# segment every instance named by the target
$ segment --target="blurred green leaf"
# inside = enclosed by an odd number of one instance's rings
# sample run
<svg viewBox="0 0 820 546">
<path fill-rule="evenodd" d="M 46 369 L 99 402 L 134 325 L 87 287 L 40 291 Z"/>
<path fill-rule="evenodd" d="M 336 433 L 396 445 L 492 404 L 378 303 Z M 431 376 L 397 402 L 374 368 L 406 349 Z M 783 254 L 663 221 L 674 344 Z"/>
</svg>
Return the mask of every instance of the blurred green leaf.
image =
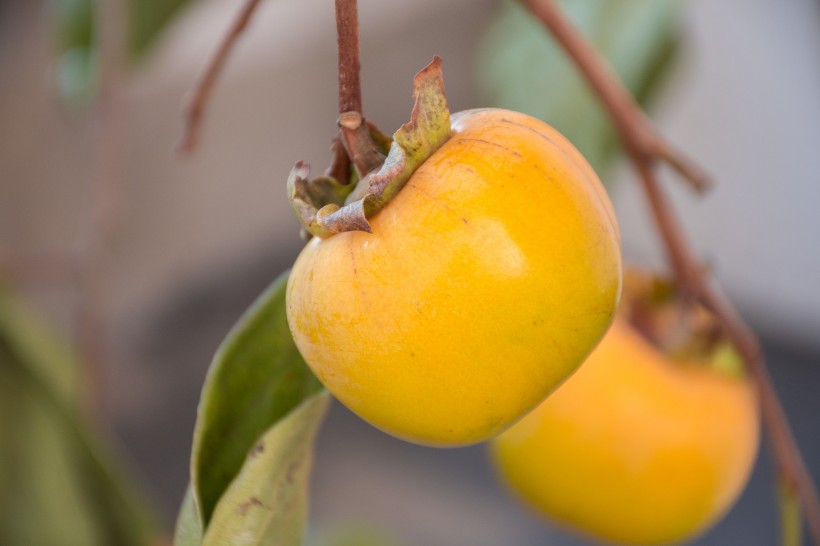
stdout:
<svg viewBox="0 0 820 546">
<path fill-rule="evenodd" d="M 379 529 L 368 523 L 345 522 L 335 524 L 321 530 L 312 529 L 305 546 L 397 546 L 401 544 L 383 530 Z"/>
<path fill-rule="evenodd" d="M 126 5 L 127 27 L 128 31 L 127 44 L 129 53 L 132 58 L 137 58 L 146 53 L 164 28 L 182 8 L 193 0 L 127 0 Z M 89 51 L 94 50 L 96 18 L 98 2 L 105 0 L 52 0 L 53 11 L 59 52 L 80 48 Z"/>
<path fill-rule="evenodd" d="M 73 544 L 103 545 L 103 538 L 96 524 L 91 505 L 84 494 L 81 476 L 73 464 L 74 452 L 71 448 L 68 435 L 47 405 L 43 404 L 41 398 L 26 385 L 15 371 L 14 355 L 4 337 L 0 342 L 0 544 L 34 544 L 46 546 Z"/>
<path fill-rule="evenodd" d="M 201 520 L 197 511 L 192 489 L 188 487 L 180 509 L 175 528 L 174 541 L 174 546 L 201 546 L 203 534 Z"/>
<path fill-rule="evenodd" d="M 506 0 L 483 37 L 478 52 L 478 90 L 483 102 L 488 105 L 522 111 L 550 123 L 576 145 L 600 175 L 605 175 L 618 151 L 616 135 L 605 112 L 580 75 L 539 21 L 532 17 L 519 2 Z M 639 102 L 646 103 L 667 72 L 677 44 L 678 0 L 562 0 L 562 5 L 571 19 L 597 47 Z"/>
<path fill-rule="evenodd" d="M 106 22 L 97 20 L 99 2 L 105 0 L 51 0 L 56 47 L 56 71 L 58 88 L 61 97 L 71 102 L 86 101 L 93 97 L 96 83 L 98 55 L 96 40 L 97 30 L 95 25 Z M 127 32 L 126 45 L 130 59 L 136 60 L 145 55 L 166 26 L 181 9 L 192 0 L 126 0 Z"/>
<path fill-rule="evenodd" d="M 97 58 L 95 44 L 95 7 L 94 0 L 51 0 L 53 22 L 56 50 L 55 69 L 57 88 L 60 98 L 72 103 L 85 103 L 93 98 L 97 76 Z"/>
<path fill-rule="evenodd" d="M 180 10 L 184 6 L 192 0 L 128 0 L 128 46 L 130 54 L 134 57 L 138 57 L 146 53 L 164 28 Z"/>
<path fill-rule="evenodd" d="M 15 544 L 104 546 L 114 544 L 125 546 L 145 545 L 154 536 L 152 518 L 130 485 L 125 483 L 111 457 L 83 422 L 77 408 L 77 367 L 68 350 L 4 293 L 0 292 L 0 544 Z"/>
<path fill-rule="evenodd" d="M 94 0 L 52 0 L 51 3 L 54 16 L 57 45 L 60 51 L 66 51 L 77 47 L 90 48 L 94 39 Z"/>
<path fill-rule="evenodd" d="M 97 76 L 96 63 L 97 59 L 95 50 L 89 47 L 79 46 L 70 49 L 62 53 L 56 62 L 56 70 L 58 90 L 62 98 L 72 102 L 79 102 L 90 101 L 93 97 Z"/>
<path fill-rule="evenodd" d="M 198 510 L 206 533 L 217 503 L 240 472 L 249 453 L 262 434 L 311 396 L 321 390 L 321 385 L 303 361 L 292 339 L 286 318 L 285 301 L 287 272 L 268 287 L 234 327 L 216 353 L 203 388 L 194 435 L 191 466 L 191 481 Z"/>
<path fill-rule="evenodd" d="M 269 429 L 256 443 L 241 471 L 219 501 L 205 533 L 203 546 L 296 546 L 302 543 L 307 513 L 308 478 L 312 462 L 312 450 L 314 438 L 330 401 L 330 395 L 325 391 L 312 396 Z"/>
</svg>

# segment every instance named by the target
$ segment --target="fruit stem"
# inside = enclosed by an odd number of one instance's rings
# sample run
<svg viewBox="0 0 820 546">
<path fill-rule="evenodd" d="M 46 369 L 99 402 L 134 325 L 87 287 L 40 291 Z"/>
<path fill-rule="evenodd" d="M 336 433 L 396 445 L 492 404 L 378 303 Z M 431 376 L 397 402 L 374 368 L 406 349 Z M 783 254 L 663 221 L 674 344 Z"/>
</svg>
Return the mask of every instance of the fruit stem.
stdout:
<svg viewBox="0 0 820 546">
<path fill-rule="evenodd" d="M 335 0 L 337 36 L 338 40 L 339 94 L 339 110 L 340 114 L 347 112 L 357 112 L 362 113 L 362 103 L 360 79 L 360 68 L 357 0 Z"/>
<path fill-rule="evenodd" d="M 656 159 L 664 160 L 694 184 L 697 179 L 697 169 L 691 170 L 692 165 L 665 143 L 648 121 L 646 116 L 594 47 L 570 21 L 555 0 L 523 0 L 532 12 L 548 29 L 585 78 L 613 119 L 628 154 L 638 173 L 655 222 L 682 290 L 691 298 L 700 301 L 716 315 L 728 337 L 743 358 L 746 368 L 758 391 L 761 411 L 783 486 L 795 492 L 816 545 L 820 546 L 820 498 L 802 456 L 765 364 L 758 339 L 717 285 L 703 275 L 695 254 L 660 185 L 654 170 Z"/>
<path fill-rule="evenodd" d="M 385 158 L 379 151 L 371 136 L 363 117 L 360 77 L 361 66 L 360 62 L 357 0 L 335 0 L 338 53 L 339 87 L 339 118 L 338 123 L 341 131 L 342 141 L 352 162 L 357 170 L 360 178 L 381 166 Z"/>
</svg>

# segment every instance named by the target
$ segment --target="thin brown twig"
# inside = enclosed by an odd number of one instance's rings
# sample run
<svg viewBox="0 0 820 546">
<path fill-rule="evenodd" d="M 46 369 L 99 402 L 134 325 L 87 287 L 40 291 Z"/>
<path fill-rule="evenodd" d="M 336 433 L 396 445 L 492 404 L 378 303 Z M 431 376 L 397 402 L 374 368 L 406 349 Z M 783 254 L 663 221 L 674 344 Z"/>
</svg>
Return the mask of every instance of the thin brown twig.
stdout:
<svg viewBox="0 0 820 546">
<path fill-rule="evenodd" d="M 79 265 L 75 255 L 66 251 L 52 251 L 40 253 L 33 253 L 29 252 L 0 257 L 0 279 L 4 280 L 8 279 L 13 285 L 22 286 L 30 285 L 52 287 L 72 286 Z"/>
<path fill-rule="evenodd" d="M 75 316 L 75 332 L 78 349 L 82 356 L 84 400 L 87 413 L 99 425 L 107 425 L 107 402 L 105 385 L 107 372 L 106 322 L 104 318 L 104 297 L 102 288 L 108 247 L 117 230 L 121 214 L 121 185 L 123 181 L 124 147 L 122 141 L 125 115 L 121 89 L 126 52 L 125 33 L 127 10 L 123 0 L 112 0 L 100 4 L 96 18 L 95 41 L 98 57 L 98 75 L 97 92 L 92 112 L 92 136 L 89 164 L 89 187 L 87 211 L 71 252 L 77 297 Z"/>
<path fill-rule="evenodd" d="M 686 237 L 681 226 L 671 213 L 671 207 L 666 196 L 657 181 L 653 167 L 647 159 L 633 152 L 628 148 L 628 153 L 639 176 L 645 194 L 650 203 L 655 223 L 662 235 L 669 260 L 677 278 L 682 294 L 687 298 L 696 297 L 698 290 L 698 283 L 702 275 L 699 262 L 687 242 Z"/>
<path fill-rule="evenodd" d="M 563 49 L 573 60 L 614 120 L 632 161 L 639 174 L 649 204 L 672 265 L 681 284 L 690 295 L 709 307 L 718 318 L 727 335 L 745 361 L 746 367 L 758 391 L 762 416 L 778 468 L 785 487 L 792 487 L 796 491 L 810 531 L 816 544 L 820 546 L 820 498 L 797 445 L 790 426 L 766 367 L 758 340 L 755 335 L 720 289 L 700 272 L 697 259 L 661 188 L 653 169 L 653 157 L 662 158 L 682 173 L 689 172 L 691 164 L 665 144 L 649 124 L 645 115 L 638 107 L 595 49 L 567 18 L 554 0 L 524 0 L 531 10 L 553 34 Z M 652 155 L 647 153 L 648 148 L 653 150 Z"/>
<path fill-rule="evenodd" d="M 357 0 L 335 0 L 339 58 L 339 124 L 342 143 L 361 177 L 380 166 L 384 160 L 372 138 L 362 114 L 362 104 L 360 80 L 360 66 Z M 199 144 L 202 122 L 210 96 L 233 48 L 251 20 L 261 0 L 247 0 L 221 41 L 205 70 L 190 94 L 185 106 L 183 135 L 177 148 L 181 155 L 191 155 Z"/>
<path fill-rule="evenodd" d="M 709 187 L 710 181 L 706 172 L 665 140 L 655 128 L 626 88 L 605 63 L 597 62 L 588 66 L 585 75 L 596 90 L 605 89 L 604 93 L 599 91 L 599 98 L 610 115 L 621 140 L 631 154 L 640 156 L 650 163 L 661 160 L 677 171 L 694 190 L 701 193 Z M 563 22 L 550 28 L 555 38 L 562 46 L 575 63 L 580 65 L 586 59 L 597 57 L 598 53 L 589 41 L 575 29 L 562 12 L 555 16 L 553 3 L 539 0 L 523 0 L 532 12 L 542 20 L 561 18 Z"/>
<path fill-rule="evenodd" d="M 230 54 L 242 33 L 247 27 L 253 15 L 261 0 L 246 0 L 239 13 L 220 42 L 214 54 L 188 98 L 184 111 L 184 123 L 183 134 L 178 147 L 179 154 L 190 155 L 195 151 L 199 143 L 203 117 L 207 103 L 217 80 L 223 69 Z"/>
</svg>

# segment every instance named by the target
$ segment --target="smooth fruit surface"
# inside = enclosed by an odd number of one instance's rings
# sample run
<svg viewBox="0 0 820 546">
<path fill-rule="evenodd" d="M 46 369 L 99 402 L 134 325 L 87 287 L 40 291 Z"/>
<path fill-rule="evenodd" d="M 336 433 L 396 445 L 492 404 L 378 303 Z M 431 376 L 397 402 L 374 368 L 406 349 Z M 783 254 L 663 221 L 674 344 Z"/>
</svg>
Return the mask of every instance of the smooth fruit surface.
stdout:
<svg viewBox="0 0 820 546">
<path fill-rule="evenodd" d="M 532 505 L 557 521 L 597 537 L 627 544 L 663 544 L 687 540 L 717 521 L 736 500 L 746 483 L 757 454 L 759 430 L 757 405 L 753 388 L 746 379 L 715 372 L 702 365 L 671 363 L 623 320 L 619 318 L 579 371 L 532 413 L 491 443 L 498 469 L 509 485 Z"/>
<path fill-rule="evenodd" d="M 537 405 L 581 364 L 611 323 L 620 293 L 621 274 L 620 241 L 613 210 L 594 172 L 571 144 L 552 128 L 529 116 L 507 110 L 469 110 L 452 116 L 453 136 L 418 168 L 397 196 L 370 220 L 373 234 L 356 231 L 311 240 L 298 257 L 289 280 L 287 304 L 288 320 L 298 348 L 317 376 L 340 401 L 373 425 L 403 439 L 428 445 L 455 446 L 480 442 L 500 432 Z"/>
</svg>

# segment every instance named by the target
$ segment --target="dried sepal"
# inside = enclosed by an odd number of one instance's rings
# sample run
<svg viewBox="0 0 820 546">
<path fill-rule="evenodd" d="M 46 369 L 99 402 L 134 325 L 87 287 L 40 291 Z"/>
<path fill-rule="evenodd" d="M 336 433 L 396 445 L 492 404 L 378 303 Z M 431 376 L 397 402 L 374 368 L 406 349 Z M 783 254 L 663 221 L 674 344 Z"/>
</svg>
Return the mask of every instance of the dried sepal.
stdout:
<svg viewBox="0 0 820 546">
<path fill-rule="evenodd" d="M 351 161 L 338 135 L 332 139 L 331 147 L 331 151 L 333 155 L 331 163 L 324 173 L 325 175 L 334 179 L 341 185 L 349 185 L 351 181 Z"/>
<path fill-rule="evenodd" d="M 737 352 L 728 339 L 716 315 L 700 303 L 686 297 L 673 277 L 663 276 L 647 270 L 631 267 L 624 270 L 622 298 L 619 313 L 662 353 L 677 362 L 701 363 L 730 374 L 742 375 L 743 366 Z"/>
<path fill-rule="evenodd" d="M 323 238 L 346 231 L 371 231 L 368 219 L 384 207 L 401 189 L 416 169 L 450 137 L 450 115 L 445 96 L 440 57 L 435 57 L 432 62 L 414 77 L 414 104 L 410 121 L 397 130 L 392 141 L 371 124 L 359 122 L 370 134 L 377 147 L 385 149 L 389 146 L 387 157 L 378 171 L 368 174 L 355 185 L 341 183 L 340 179 L 347 173 L 357 174 L 353 168 L 340 174 L 343 163 L 338 157 L 338 144 L 336 145 L 334 162 L 326 175 L 308 181 L 309 167 L 305 162 L 297 162 L 288 179 L 288 193 L 293 207 L 307 232 Z M 342 116 L 340 123 L 356 122 Z"/>
<path fill-rule="evenodd" d="M 325 176 L 309 181 L 310 168 L 308 162 L 298 161 L 292 169 L 287 180 L 287 190 L 290 203 L 300 220 L 304 229 L 308 234 L 318 236 L 330 236 L 332 232 L 322 227 L 320 220 L 320 211 L 315 205 L 317 196 L 326 192 L 321 189 L 322 183 L 315 184 L 315 180 L 331 180 L 330 177 Z M 332 184 L 326 184 L 326 189 L 330 188 Z M 334 205 L 324 205 L 323 209 L 328 206 Z"/>
<path fill-rule="evenodd" d="M 389 152 L 393 139 L 384 133 L 374 124 L 368 120 L 364 120 L 370 133 L 371 138 L 374 142 L 378 150 L 386 156 Z"/>
<path fill-rule="evenodd" d="M 416 74 L 414 81 L 414 105 L 409 122 L 403 125 L 395 132 L 388 156 L 379 171 L 366 177 L 348 197 L 348 203 L 368 195 L 372 196 L 374 209 L 373 214 L 382 208 L 396 195 L 417 168 L 450 137 L 450 115 L 444 91 L 441 58 L 435 57 L 429 65 Z"/>
</svg>

